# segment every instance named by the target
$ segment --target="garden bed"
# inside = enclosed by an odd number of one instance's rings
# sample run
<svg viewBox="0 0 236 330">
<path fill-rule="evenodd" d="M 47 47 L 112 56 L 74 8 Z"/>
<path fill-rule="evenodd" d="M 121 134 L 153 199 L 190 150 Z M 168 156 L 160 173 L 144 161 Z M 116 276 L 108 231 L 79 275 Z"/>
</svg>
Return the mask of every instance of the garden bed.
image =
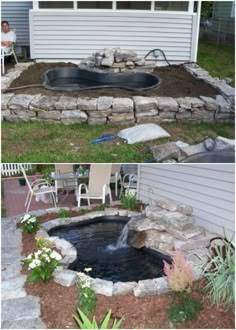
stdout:
<svg viewBox="0 0 236 330">
<path fill-rule="evenodd" d="M 98 321 L 101 321 L 108 309 L 112 309 L 112 318 L 124 318 L 121 328 L 138 328 L 142 329 L 149 328 L 173 328 L 173 326 L 168 319 L 166 315 L 166 310 L 169 306 L 170 302 L 170 298 L 168 294 L 163 294 L 155 296 L 138 298 L 130 294 L 126 295 L 108 297 L 98 294 L 98 299 L 97 306 L 94 313 Z M 26 283 L 25 287 L 28 294 L 40 297 L 41 313 L 41 318 L 48 328 L 57 329 L 68 328 L 72 329 L 77 327 L 72 316 L 76 314 L 75 306 L 78 302 L 77 288 L 76 285 L 69 287 L 64 287 L 54 282 L 46 284 L 41 282 L 36 284 Z M 227 313 L 221 306 L 217 308 L 211 305 L 208 299 L 203 299 L 203 294 L 194 292 L 193 295 L 199 299 L 203 300 L 203 308 L 195 321 L 186 322 L 174 328 L 205 328 L 211 329 L 218 328 L 234 328 L 234 310 L 233 306 Z M 34 251 L 35 247 L 34 235 L 23 234 L 23 254 L 25 255 Z M 44 215 L 37 217 L 41 224 L 58 217 L 58 213 Z M 197 281 L 195 286 L 202 288 L 204 283 L 201 281 Z M 75 216 L 82 213 L 73 211 L 69 214 Z M 25 275 L 28 272 L 22 271 Z"/>
</svg>

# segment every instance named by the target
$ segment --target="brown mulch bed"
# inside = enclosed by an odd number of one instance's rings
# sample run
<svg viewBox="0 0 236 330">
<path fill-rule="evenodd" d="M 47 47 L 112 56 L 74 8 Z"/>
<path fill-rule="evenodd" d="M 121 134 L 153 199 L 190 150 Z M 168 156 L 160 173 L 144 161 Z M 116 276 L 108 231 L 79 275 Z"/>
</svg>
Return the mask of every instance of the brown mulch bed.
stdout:
<svg viewBox="0 0 236 330">
<path fill-rule="evenodd" d="M 96 309 L 94 313 L 98 321 L 101 321 L 109 309 L 112 309 L 112 318 L 124 318 L 121 327 L 124 328 L 148 329 L 173 328 L 166 315 L 166 310 L 169 306 L 170 300 L 169 294 L 164 294 L 156 296 L 141 298 L 137 298 L 130 294 L 129 295 L 110 297 L 106 297 L 102 295 L 98 295 L 98 301 Z M 41 311 L 41 316 L 48 328 L 55 329 L 70 329 L 77 328 L 76 324 L 73 319 L 73 315 L 76 315 L 75 307 L 78 302 L 76 285 L 69 287 L 64 287 L 54 282 L 46 284 L 40 282 L 36 284 L 26 283 L 25 287 L 28 294 L 40 297 Z M 199 314 L 196 321 L 186 322 L 175 328 L 213 329 L 217 328 L 226 329 L 235 329 L 234 316 L 234 310 L 233 306 L 227 313 L 222 307 L 217 308 L 211 305 L 206 298 L 203 302 L 203 309 Z M 35 250 L 35 244 L 34 235 L 27 234 L 23 234 L 23 254 L 27 255 Z M 57 218 L 57 213 L 38 217 L 41 223 Z M 80 212 L 70 212 L 70 216 L 80 215 Z M 203 282 L 199 282 L 195 284 L 199 287 L 203 287 Z M 23 270 L 24 275 L 29 271 Z M 200 295 L 195 293 L 198 297 L 200 300 Z"/>
<path fill-rule="evenodd" d="M 161 67 L 155 68 L 153 73 L 161 78 L 162 81 L 160 87 L 141 92 L 132 92 L 127 90 L 115 89 L 108 89 L 110 88 L 76 92 L 60 92 L 48 90 L 42 87 L 22 89 L 13 92 L 17 94 L 38 94 L 40 93 L 45 95 L 54 96 L 64 95 L 78 97 L 96 97 L 103 96 L 126 97 L 131 97 L 135 95 L 150 96 L 160 96 L 183 97 L 188 96 L 197 97 L 202 95 L 205 96 L 213 96 L 219 93 L 213 88 L 202 80 L 197 80 L 191 75 L 181 66 L 167 66 L 165 67 Z M 71 63 L 36 63 L 31 66 L 21 74 L 18 78 L 14 80 L 10 86 L 10 88 L 23 86 L 33 84 L 42 84 L 42 77 L 44 72 L 55 67 L 76 67 L 76 65 Z"/>
</svg>

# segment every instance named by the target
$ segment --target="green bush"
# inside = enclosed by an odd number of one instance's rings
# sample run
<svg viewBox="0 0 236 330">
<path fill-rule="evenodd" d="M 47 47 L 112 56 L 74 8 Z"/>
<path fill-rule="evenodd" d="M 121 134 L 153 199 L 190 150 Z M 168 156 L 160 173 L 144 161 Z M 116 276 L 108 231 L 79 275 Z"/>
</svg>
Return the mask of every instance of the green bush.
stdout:
<svg viewBox="0 0 236 330">
<path fill-rule="evenodd" d="M 29 214 L 25 214 L 20 220 L 20 227 L 24 233 L 34 234 L 40 227 L 40 224 L 36 217 Z"/>
<path fill-rule="evenodd" d="M 77 284 L 79 299 L 78 307 L 80 307 L 86 315 L 90 315 L 93 313 L 97 303 L 97 297 L 95 291 L 91 288 L 90 277 L 88 276 L 88 272 L 91 271 L 91 268 L 86 268 L 84 269 L 85 273 L 82 272 L 78 273 L 79 277 Z"/>
<path fill-rule="evenodd" d="M 80 211 L 81 214 L 83 215 L 89 212 L 89 210 L 84 208 L 81 208 Z"/>
<path fill-rule="evenodd" d="M 132 193 L 126 192 L 127 193 L 122 193 L 121 196 L 121 203 L 123 208 L 130 210 L 134 210 L 136 206 L 136 193 Z"/>
<path fill-rule="evenodd" d="M 208 293 L 208 296 L 212 304 L 219 306 L 220 304 L 224 304 L 227 310 L 234 303 L 235 299 L 235 248 L 231 241 L 230 242 L 227 238 L 223 238 L 224 245 L 220 247 L 219 245 L 214 248 L 214 253 L 209 253 L 209 262 L 205 267 L 203 271 L 203 276 L 207 279 L 208 283 L 206 284 L 205 288 Z"/>
<path fill-rule="evenodd" d="M 61 218 L 65 218 L 69 217 L 69 211 L 65 209 L 60 209 L 58 213 L 59 217 Z"/>
<path fill-rule="evenodd" d="M 122 320 L 123 319 L 117 320 L 115 319 L 110 327 L 110 324 L 109 326 L 111 315 L 111 310 L 109 310 L 100 325 L 97 324 L 95 317 L 94 316 L 91 322 L 84 313 L 79 309 L 77 309 L 78 315 L 79 313 L 79 318 L 75 316 L 74 317 L 75 320 L 80 329 L 118 329 L 121 324 Z"/>
<path fill-rule="evenodd" d="M 107 205 L 105 204 L 100 204 L 102 205 L 97 205 L 95 208 L 96 211 L 104 211 L 105 209 L 106 207 L 107 209 Z"/>
</svg>

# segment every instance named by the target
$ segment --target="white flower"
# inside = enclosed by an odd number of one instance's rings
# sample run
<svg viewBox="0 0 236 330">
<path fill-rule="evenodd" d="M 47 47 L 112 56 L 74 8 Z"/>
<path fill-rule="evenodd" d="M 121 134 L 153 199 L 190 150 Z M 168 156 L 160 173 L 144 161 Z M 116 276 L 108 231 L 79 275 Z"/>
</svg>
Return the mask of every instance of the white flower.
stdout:
<svg viewBox="0 0 236 330">
<path fill-rule="evenodd" d="M 35 265 L 38 266 L 41 264 L 41 261 L 37 259 L 35 260 L 34 261 Z"/>
<path fill-rule="evenodd" d="M 38 250 L 38 251 L 34 253 L 36 254 L 34 254 L 37 259 L 38 257 L 38 256 L 42 254 L 42 251 Z"/>
<path fill-rule="evenodd" d="M 29 265 L 29 269 L 33 269 L 37 266 L 33 260 Z"/>
<path fill-rule="evenodd" d="M 28 260 L 32 258 L 33 254 L 31 253 L 27 256 L 26 260 L 27 258 Z"/>
<path fill-rule="evenodd" d="M 87 273 L 88 272 L 92 271 L 92 268 L 86 268 L 84 269 Z"/>
<path fill-rule="evenodd" d="M 53 251 L 50 255 L 50 256 L 52 259 L 56 259 L 58 261 L 62 259 L 61 255 L 55 251 Z"/>
<path fill-rule="evenodd" d="M 50 252 L 53 251 L 49 248 L 44 247 L 41 249 L 45 252 Z"/>
<path fill-rule="evenodd" d="M 35 223 L 36 222 L 36 218 L 32 218 L 28 220 L 28 223 Z"/>
<path fill-rule="evenodd" d="M 22 222 L 22 223 L 26 221 L 31 218 L 31 215 L 27 214 L 25 215 L 23 215 L 25 216 L 21 218 L 20 222 Z"/>
</svg>

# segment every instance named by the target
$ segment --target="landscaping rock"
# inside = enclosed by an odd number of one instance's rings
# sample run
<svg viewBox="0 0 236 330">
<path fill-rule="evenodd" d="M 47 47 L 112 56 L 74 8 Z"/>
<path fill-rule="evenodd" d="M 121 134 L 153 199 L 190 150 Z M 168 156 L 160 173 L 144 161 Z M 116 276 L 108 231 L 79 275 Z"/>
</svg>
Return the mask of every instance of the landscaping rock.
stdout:
<svg viewBox="0 0 236 330">
<path fill-rule="evenodd" d="M 34 96 L 30 104 L 29 109 L 34 111 L 38 111 L 42 110 L 47 111 L 56 110 L 56 106 L 55 105 L 58 99 L 58 97 L 54 96 L 48 96 L 34 95 Z"/>
<path fill-rule="evenodd" d="M 112 112 L 114 113 L 118 112 L 119 113 L 127 113 L 132 112 L 133 115 L 133 100 L 129 98 L 115 98 L 113 99 L 113 103 Z"/>
<path fill-rule="evenodd" d="M 177 102 L 179 106 L 179 112 L 183 112 L 187 110 L 191 110 L 191 101 L 189 99 L 182 97 L 180 97 L 176 99 Z"/>
<path fill-rule="evenodd" d="M 160 207 L 162 209 L 170 211 L 176 211 L 178 207 L 178 204 L 174 201 L 170 199 L 166 198 L 162 198 L 164 199 L 159 199 L 155 201 L 156 205 Z"/>
<path fill-rule="evenodd" d="M 103 117 L 99 118 L 89 117 L 88 120 L 88 124 L 92 125 L 105 124 L 106 124 L 107 120 L 107 117 Z"/>
<path fill-rule="evenodd" d="M 175 211 L 176 212 L 166 212 L 163 216 L 163 220 L 170 225 L 168 226 L 176 229 L 185 230 L 191 228 L 193 228 L 192 227 L 194 223 L 194 217 L 192 216 L 187 216 L 179 212 Z"/>
<path fill-rule="evenodd" d="M 15 299 L 19 298 L 26 297 L 26 292 L 24 288 L 23 287 L 26 280 L 27 275 L 20 275 L 22 276 L 18 276 L 11 279 L 3 280 L 1 283 L 1 299 L 4 300 Z"/>
<path fill-rule="evenodd" d="M 60 96 L 58 100 L 55 105 L 55 108 L 58 110 L 76 110 L 77 108 L 77 98 L 70 97 L 64 96 Z"/>
<path fill-rule="evenodd" d="M 110 110 L 112 106 L 113 101 L 113 97 L 99 97 L 97 103 L 97 110 L 99 111 L 103 111 Z"/>
<path fill-rule="evenodd" d="M 216 101 L 219 106 L 219 111 L 224 113 L 224 112 L 228 113 L 226 112 L 231 112 L 232 108 L 231 107 L 231 103 L 226 100 L 222 95 L 217 95 L 216 97 Z"/>
<path fill-rule="evenodd" d="M 151 112 L 149 111 L 157 110 L 157 102 L 155 98 L 148 97 L 136 96 L 134 98 L 133 96 L 134 104 L 134 105 L 136 113 Z M 157 112 L 158 114 L 158 111 Z"/>
<path fill-rule="evenodd" d="M 232 150 L 235 148 L 235 140 L 233 139 L 229 139 L 219 136 L 215 139 L 215 149 L 216 151 L 223 150 L 233 149 Z"/>
<path fill-rule="evenodd" d="M 198 153 L 207 151 L 206 150 L 204 143 L 198 143 L 200 144 L 193 145 L 187 146 L 189 147 L 180 148 L 183 153 L 186 156 L 188 156 Z"/>
<path fill-rule="evenodd" d="M 6 110 L 8 109 L 8 105 L 10 101 L 14 95 L 14 93 L 10 93 L 4 94 L 2 92 L 1 97 L 1 110 Z"/>
<path fill-rule="evenodd" d="M 112 281 L 108 281 L 96 278 L 97 279 L 93 279 L 93 281 L 91 283 L 92 290 L 93 288 L 97 294 L 101 294 L 107 296 L 112 296 L 113 292 L 113 283 Z"/>
<path fill-rule="evenodd" d="M 133 113 L 125 113 L 115 114 L 113 113 L 112 115 L 108 117 L 109 122 L 113 124 L 121 124 L 126 125 L 133 124 L 134 122 L 134 117 Z"/>
<path fill-rule="evenodd" d="M 186 215 L 191 215 L 193 214 L 193 210 L 192 206 L 191 206 L 184 204 L 180 204 L 179 206 L 178 204 L 177 211 L 179 212 Z"/>
<path fill-rule="evenodd" d="M 113 294 L 114 296 L 119 295 L 125 295 L 133 292 L 133 290 L 137 285 L 137 283 L 135 282 L 115 282 L 113 286 Z"/>
<path fill-rule="evenodd" d="M 183 240 L 185 241 L 190 239 L 196 236 L 198 236 L 204 234 L 204 230 L 203 228 L 198 226 L 199 227 L 195 227 L 184 230 L 185 231 L 170 227 L 167 227 L 167 232 L 173 236 L 178 239 Z"/>
<path fill-rule="evenodd" d="M 146 235 L 145 231 L 140 231 L 130 230 L 129 228 L 128 238 L 127 240 L 129 245 L 135 248 L 139 249 L 145 246 L 146 236 Z"/>
<path fill-rule="evenodd" d="M 199 235 L 185 241 L 176 239 L 174 242 L 174 246 L 176 250 L 183 250 L 181 251 L 189 250 L 193 250 L 202 248 L 206 248 L 209 244 L 210 238 L 211 237 L 203 235 Z"/>
<path fill-rule="evenodd" d="M 160 277 L 160 278 L 149 280 L 145 280 L 139 281 L 137 286 L 135 287 L 133 291 L 135 296 L 138 297 L 144 297 L 159 294 L 166 292 L 167 292 L 168 288 L 168 286 L 167 282 L 165 278 Z"/>
<path fill-rule="evenodd" d="M 205 149 L 209 151 L 213 151 L 215 149 L 216 143 L 212 138 L 209 138 L 207 139 L 203 142 L 204 144 Z"/>
<path fill-rule="evenodd" d="M 26 297 L 2 301 L 1 307 L 1 320 L 4 321 L 14 321 L 31 319 L 38 318 L 40 315 L 40 309 L 39 298 L 37 298 L 32 296 L 28 296 Z"/>
<path fill-rule="evenodd" d="M 209 111 L 200 109 L 201 110 L 193 111 L 192 112 L 192 120 L 210 122 L 214 120 L 214 112 Z"/>
<path fill-rule="evenodd" d="M 67 119 L 74 119 L 76 123 L 77 122 L 86 122 L 88 117 L 86 113 L 82 111 L 78 110 L 65 110 L 67 111 L 62 111 L 61 115 L 61 119 L 63 119 L 63 121 Z"/>
<path fill-rule="evenodd" d="M 12 321 L 6 321 L 2 322 L 2 329 L 45 329 L 47 328 L 40 318 L 33 318 L 35 319 L 31 319 Z"/>
<path fill-rule="evenodd" d="M 159 115 L 161 119 L 162 122 L 173 122 L 176 118 L 176 114 L 175 112 L 159 111 Z"/>
<path fill-rule="evenodd" d="M 154 99 L 156 99 L 158 104 L 158 109 L 164 111 L 173 112 L 171 111 L 176 112 L 178 109 L 178 104 L 173 98 L 169 97 L 158 97 Z"/>
<path fill-rule="evenodd" d="M 150 110 L 146 112 L 136 112 L 135 115 L 136 118 L 141 118 L 145 117 L 146 119 L 148 116 L 149 121 L 153 121 L 151 120 L 154 119 L 149 117 L 157 117 L 158 113 L 158 110 Z M 160 117 L 158 117 L 158 118 L 160 122 Z"/>
<path fill-rule="evenodd" d="M 110 114 L 111 116 L 111 108 L 110 110 L 98 111 L 88 111 L 88 114 L 89 118 L 96 118 L 101 119 L 99 118 L 106 119 Z"/>
<path fill-rule="evenodd" d="M 131 219 L 128 224 L 129 230 L 135 230 L 136 232 L 140 232 L 149 230 L 154 229 L 159 231 L 163 231 L 166 229 L 165 225 L 161 224 L 155 219 L 150 219 L 149 217 L 146 218 L 132 221 Z M 150 214 L 149 212 L 148 214 Z"/>
<path fill-rule="evenodd" d="M 59 284 L 63 286 L 69 287 L 75 284 L 77 280 L 77 273 L 71 270 L 70 270 L 66 269 L 68 270 L 58 271 L 54 271 L 54 281 Z"/>
<path fill-rule="evenodd" d="M 153 153 L 154 159 L 158 162 L 160 162 L 169 158 L 172 158 L 178 160 L 178 159 L 180 155 L 180 149 L 174 142 L 170 142 L 161 145 L 157 145 L 150 148 L 152 153 Z"/>
<path fill-rule="evenodd" d="M 8 107 L 12 110 L 28 110 L 30 104 L 34 97 L 34 95 L 24 94 L 16 94 L 10 99 L 8 103 Z"/>
<path fill-rule="evenodd" d="M 114 56 L 119 62 L 119 60 L 124 61 L 130 61 L 135 60 L 137 59 L 137 55 L 133 50 L 123 49 L 116 49 L 115 54 L 114 52 Z"/>
<path fill-rule="evenodd" d="M 187 120 L 191 118 L 192 118 L 192 114 L 191 110 L 187 110 L 185 111 L 181 111 L 180 113 L 180 111 L 176 113 L 176 119 L 179 120 Z"/>
<path fill-rule="evenodd" d="M 21 274 L 21 269 L 22 269 L 20 260 L 17 262 L 9 264 L 1 264 L 1 277 L 2 281 L 9 280 L 18 276 Z"/>
<path fill-rule="evenodd" d="M 216 100 L 213 98 L 212 97 L 200 96 L 200 98 L 204 103 L 205 101 L 205 108 L 209 111 L 217 111 L 219 110 L 219 106 Z"/>
<path fill-rule="evenodd" d="M 89 111 L 89 110 L 93 111 L 97 110 L 97 99 L 81 98 L 79 98 L 77 102 L 78 106 L 78 109 L 84 111 Z"/>
<path fill-rule="evenodd" d="M 38 118 L 43 119 L 59 120 L 60 120 L 61 115 L 60 111 L 42 111 L 38 112 Z"/>
</svg>

